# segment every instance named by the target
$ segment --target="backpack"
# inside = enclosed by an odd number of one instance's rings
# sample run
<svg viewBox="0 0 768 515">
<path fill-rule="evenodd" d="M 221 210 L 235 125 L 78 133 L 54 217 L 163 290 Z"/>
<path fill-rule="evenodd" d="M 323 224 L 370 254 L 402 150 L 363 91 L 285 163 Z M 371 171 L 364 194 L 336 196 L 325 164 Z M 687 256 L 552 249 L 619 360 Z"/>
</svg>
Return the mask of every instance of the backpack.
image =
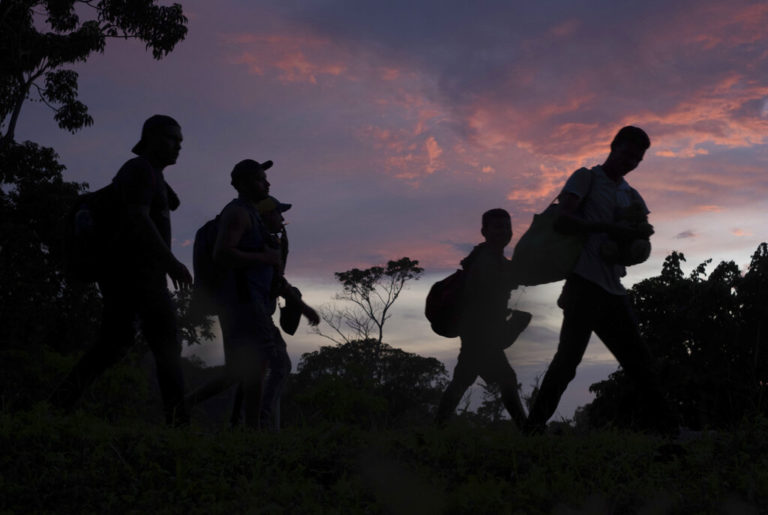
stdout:
<svg viewBox="0 0 768 515">
<path fill-rule="evenodd" d="M 459 325 L 461 314 L 464 287 L 466 280 L 466 273 L 464 269 L 459 269 L 447 277 L 433 284 L 426 298 L 425 315 L 431 325 L 432 330 L 439 335 L 449 338 L 459 337 Z"/>
<path fill-rule="evenodd" d="M 99 280 L 107 273 L 107 267 L 118 252 L 118 238 L 122 216 L 121 206 L 122 201 L 115 186 L 112 183 L 96 191 L 80 194 L 77 198 L 64 219 L 63 244 L 64 271 L 68 277 L 78 280 L 88 282 Z"/>
<path fill-rule="evenodd" d="M 213 254 L 218 231 L 219 214 L 213 219 L 208 221 L 196 231 L 193 247 L 193 268 L 194 278 L 191 305 L 190 309 L 199 314 L 211 315 L 216 313 L 216 297 L 224 276 L 224 271 L 214 263 Z"/>
</svg>

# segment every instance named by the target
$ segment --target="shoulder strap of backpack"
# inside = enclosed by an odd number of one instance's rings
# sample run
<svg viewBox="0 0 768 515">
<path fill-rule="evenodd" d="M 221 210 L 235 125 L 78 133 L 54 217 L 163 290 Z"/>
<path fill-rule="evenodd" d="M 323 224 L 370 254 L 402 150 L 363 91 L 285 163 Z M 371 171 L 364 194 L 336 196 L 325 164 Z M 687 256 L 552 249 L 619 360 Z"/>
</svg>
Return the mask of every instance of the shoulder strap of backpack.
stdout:
<svg viewBox="0 0 768 515">
<path fill-rule="evenodd" d="M 580 199 L 580 205 L 590 194 L 592 189 L 592 185 L 594 181 L 594 172 L 590 168 L 583 167 L 573 173 L 583 169 L 588 170 L 589 174 L 590 181 L 589 183 L 589 187 L 586 193 L 582 199 Z M 562 189 L 553 199 L 547 206 L 551 206 L 557 202 L 558 202 L 559 197 L 562 192 Z"/>
</svg>

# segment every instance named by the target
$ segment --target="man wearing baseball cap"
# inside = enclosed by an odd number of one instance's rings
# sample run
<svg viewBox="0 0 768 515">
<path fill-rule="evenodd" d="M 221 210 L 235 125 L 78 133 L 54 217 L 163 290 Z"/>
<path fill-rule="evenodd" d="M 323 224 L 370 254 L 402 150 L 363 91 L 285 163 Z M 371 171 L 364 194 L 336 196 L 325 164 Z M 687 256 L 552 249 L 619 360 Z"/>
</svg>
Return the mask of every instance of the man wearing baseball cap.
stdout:
<svg viewBox="0 0 768 515">
<path fill-rule="evenodd" d="M 231 382 L 243 382 L 246 426 L 257 428 L 261 425 L 260 418 L 263 372 L 267 368 L 284 372 L 285 344 L 272 320 L 274 306 L 273 285 L 282 277 L 283 255 L 279 246 L 270 243 L 270 229 L 265 222 L 259 209 L 270 205 L 276 214 L 290 206 L 278 202 L 269 196 L 270 185 L 265 172 L 273 165 L 272 161 L 259 162 L 247 159 L 236 164 L 231 173 L 231 182 L 239 196 L 224 207 L 220 215 L 216 242 L 214 246 L 214 262 L 228 271 L 218 294 L 219 314 L 223 337 L 227 373 Z M 317 314 L 309 307 L 306 314 L 314 324 L 320 321 Z M 265 404 L 272 404 L 272 400 L 265 400 Z M 277 387 L 275 395 L 280 395 Z"/>
<path fill-rule="evenodd" d="M 73 407 L 82 393 L 102 372 L 122 358 L 134 342 L 135 322 L 140 321 L 142 332 L 154 354 L 167 423 L 174 425 L 187 423 L 188 417 L 183 405 L 184 388 L 181 365 L 181 344 L 178 338 L 175 307 L 168 290 L 166 276 L 170 277 L 175 287 L 187 287 L 192 281 L 189 271 L 171 252 L 171 234 L 170 213 L 180 205 L 179 199 L 166 182 L 163 173 L 165 168 L 176 163 L 181 147 L 182 135 L 179 123 L 168 115 L 155 115 L 144 121 L 140 141 L 131 149 L 137 156 L 127 161 L 112 180 L 119 199 L 120 223 L 115 223 L 117 248 L 113 249 L 111 262 L 105 263 L 98 282 L 103 301 L 102 324 L 98 340 L 83 356 L 50 399 L 53 405 L 68 410 Z"/>
</svg>

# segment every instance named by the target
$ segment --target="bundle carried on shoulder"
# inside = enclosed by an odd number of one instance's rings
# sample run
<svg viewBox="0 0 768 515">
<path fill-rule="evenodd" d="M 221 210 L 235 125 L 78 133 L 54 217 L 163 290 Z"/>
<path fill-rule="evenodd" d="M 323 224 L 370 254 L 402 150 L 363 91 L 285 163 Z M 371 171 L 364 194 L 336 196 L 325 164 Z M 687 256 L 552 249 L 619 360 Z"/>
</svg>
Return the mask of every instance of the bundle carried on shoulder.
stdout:
<svg viewBox="0 0 768 515">
<path fill-rule="evenodd" d="M 582 234 L 565 234 L 557 231 L 554 226 L 555 221 L 559 215 L 559 204 L 553 203 L 542 212 L 534 215 L 533 220 L 529 228 L 520 239 L 515 247 L 512 259 L 517 283 L 527 286 L 539 285 L 559 281 L 565 279 L 575 267 L 581 253 L 586 237 Z"/>
<path fill-rule="evenodd" d="M 534 215 L 530 226 L 516 244 L 512 258 L 516 281 L 519 285 L 530 286 L 539 285 L 564 280 L 575 268 L 587 238 L 586 234 L 566 234 L 555 230 L 555 223 L 560 213 L 560 207 L 556 198 L 543 212 Z"/>
</svg>

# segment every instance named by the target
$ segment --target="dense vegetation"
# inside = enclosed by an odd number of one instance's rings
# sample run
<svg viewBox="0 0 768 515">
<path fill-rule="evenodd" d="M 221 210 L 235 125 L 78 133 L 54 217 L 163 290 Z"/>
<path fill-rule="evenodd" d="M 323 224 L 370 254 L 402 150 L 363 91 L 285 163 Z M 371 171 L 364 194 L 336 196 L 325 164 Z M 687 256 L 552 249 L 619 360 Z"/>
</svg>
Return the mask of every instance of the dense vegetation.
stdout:
<svg viewBox="0 0 768 515">
<path fill-rule="evenodd" d="M 483 428 L 460 420 L 442 430 L 429 425 L 397 430 L 366 431 L 346 424 L 324 424 L 293 427 L 278 434 L 233 430 L 201 432 L 199 428 L 170 429 L 140 421 L 113 425 L 86 413 L 62 419 L 41 406 L 22 414 L 0 414 L 1 512 L 275 513 L 682 513 L 759 513 L 768 505 L 768 423 L 762 419 L 728 433 L 712 433 L 676 449 L 651 436 L 617 431 L 525 437 L 504 424 Z"/>
<path fill-rule="evenodd" d="M 768 413 L 768 336 L 764 327 L 768 319 L 768 244 L 758 245 L 744 274 L 734 262 L 721 262 L 707 276 L 706 269 L 710 261 L 699 264 L 686 278 L 682 270 L 683 254 L 674 252 L 666 258 L 660 275 L 642 281 L 632 288 L 631 294 L 642 333 L 658 363 L 657 371 L 664 390 L 679 409 L 684 426 L 695 428 L 729 428 L 745 419 Z M 591 386 L 597 397 L 580 415 L 584 421 L 600 426 L 610 422 L 625 427 L 632 427 L 637 419 L 645 414 L 642 396 L 620 369 L 606 380 Z"/>
</svg>

